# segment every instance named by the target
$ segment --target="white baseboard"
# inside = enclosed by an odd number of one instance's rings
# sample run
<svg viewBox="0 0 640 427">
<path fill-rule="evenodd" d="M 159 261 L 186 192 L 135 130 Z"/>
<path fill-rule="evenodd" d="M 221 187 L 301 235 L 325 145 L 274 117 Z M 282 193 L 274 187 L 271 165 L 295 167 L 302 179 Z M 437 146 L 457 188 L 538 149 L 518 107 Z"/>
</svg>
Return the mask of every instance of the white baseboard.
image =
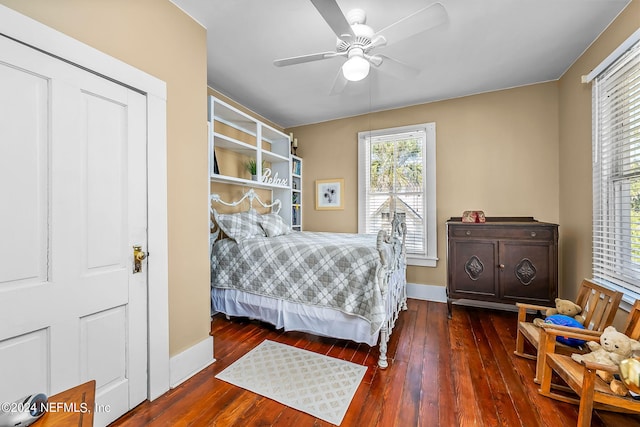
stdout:
<svg viewBox="0 0 640 427">
<path fill-rule="evenodd" d="M 407 297 L 415 299 L 446 303 L 446 288 L 442 286 L 407 283 Z"/>
<path fill-rule="evenodd" d="M 182 383 L 210 365 L 216 360 L 213 357 L 213 336 L 209 337 L 170 359 L 170 384 L 171 388 L 175 388 Z"/>
<path fill-rule="evenodd" d="M 438 302 L 445 303 L 447 302 L 446 293 L 446 287 L 442 286 L 407 283 L 407 297 L 410 298 Z M 483 308 L 494 309 L 517 312 L 518 310 L 516 306 L 512 304 L 506 304 L 473 300 L 461 299 L 459 300 L 454 300 L 453 304 Z"/>
</svg>

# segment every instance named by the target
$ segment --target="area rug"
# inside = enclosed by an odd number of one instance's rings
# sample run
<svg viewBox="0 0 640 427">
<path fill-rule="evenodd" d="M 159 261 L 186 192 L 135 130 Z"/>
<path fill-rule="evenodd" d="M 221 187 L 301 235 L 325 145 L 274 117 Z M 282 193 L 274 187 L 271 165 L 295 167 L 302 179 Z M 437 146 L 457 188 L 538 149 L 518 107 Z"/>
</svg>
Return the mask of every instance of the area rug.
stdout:
<svg viewBox="0 0 640 427">
<path fill-rule="evenodd" d="M 216 378 L 256 393 L 339 426 L 366 371 L 367 367 L 275 342 L 266 340 L 218 374 Z"/>
</svg>

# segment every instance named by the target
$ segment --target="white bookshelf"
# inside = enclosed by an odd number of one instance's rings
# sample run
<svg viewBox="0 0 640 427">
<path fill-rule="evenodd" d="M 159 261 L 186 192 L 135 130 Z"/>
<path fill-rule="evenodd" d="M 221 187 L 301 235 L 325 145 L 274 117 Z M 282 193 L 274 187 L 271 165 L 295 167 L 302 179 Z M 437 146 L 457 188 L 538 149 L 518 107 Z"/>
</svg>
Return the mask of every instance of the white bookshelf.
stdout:
<svg viewBox="0 0 640 427">
<path fill-rule="evenodd" d="M 209 133 L 209 172 L 210 182 L 218 182 L 272 190 L 272 199 L 281 199 L 282 207 L 280 213 L 285 220 L 295 228 L 293 223 L 292 194 L 292 162 L 289 136 L 258 120 L 217 98 L 210 96 L 208 105 Z M 216 156 L 216 149 L 234 153 L 239 158 L 255 161 L 257 166 L 257 181 L 237 174 L 228 174 L 228 170 L 237 171 L 237 168 L 227 168 L 222 164 L 218 163 L 218 171 L 215 170 Z M 271 180 L 277 177 L 277 181 L 264 182 L 262 178 L 267 168 L 271 170 Z M 301 190 L 301 176 L 297 176 L 298 184 Z"/>
<path fill-rule="evenodd" d="M 292 187 L 292 203 L 291 207 L 292 223 L 292 228 L 297 231 L 302 231 L 302 191 L 303 161 L 299 156 L 292 155 L 292 163 L 291 161 L 292 169 L 291 173 Z"/>
</svg>

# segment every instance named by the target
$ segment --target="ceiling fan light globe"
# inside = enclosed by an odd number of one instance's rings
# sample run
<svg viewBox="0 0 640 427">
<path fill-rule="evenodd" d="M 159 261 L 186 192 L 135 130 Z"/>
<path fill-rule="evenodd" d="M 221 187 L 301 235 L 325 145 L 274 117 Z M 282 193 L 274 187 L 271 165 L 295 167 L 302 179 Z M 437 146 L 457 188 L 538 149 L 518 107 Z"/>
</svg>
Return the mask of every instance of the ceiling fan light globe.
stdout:
<svg viewBox="0 0 640 427">
<path fill-rule="evenodd" d="M 368 74 L 370 69 L 370 65 L 368 61 L 364 58 L 360 56 L 352 56 L 343 64 L 342 68 L 342 72 L 345 78 L 350 81 L 359 81 L 365 78 Z"/>
</svg>

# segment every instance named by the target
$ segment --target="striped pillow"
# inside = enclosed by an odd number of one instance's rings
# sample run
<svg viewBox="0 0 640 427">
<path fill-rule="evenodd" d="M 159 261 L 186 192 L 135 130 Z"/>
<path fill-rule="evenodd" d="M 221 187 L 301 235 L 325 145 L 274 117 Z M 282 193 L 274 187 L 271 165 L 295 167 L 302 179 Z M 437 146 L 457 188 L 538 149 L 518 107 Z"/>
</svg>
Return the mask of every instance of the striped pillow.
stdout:
<svg viewBox="0 0 640 427">
<path fill-rule="evenodd" d="M 261 215 L 260 221 L 260 225 L 264 231 L 267 237 L 273 237 L 287 234 L 292 231 L 290 227 L 286 224 L 282 217 L 277 214 L 273 213 L 271 214 L 267 214 Z"/>
<path fill-rule="evenodd" d="M 214 219 L 222 231 L 230 238 L 239 243 L 245 240 L 256 237 L 265 237 L 265 234 L 259 223 L 259 216 L 254 212 L 247 212 L 228 214 L 219 214 L 214 209 Z"/>
</svg>

